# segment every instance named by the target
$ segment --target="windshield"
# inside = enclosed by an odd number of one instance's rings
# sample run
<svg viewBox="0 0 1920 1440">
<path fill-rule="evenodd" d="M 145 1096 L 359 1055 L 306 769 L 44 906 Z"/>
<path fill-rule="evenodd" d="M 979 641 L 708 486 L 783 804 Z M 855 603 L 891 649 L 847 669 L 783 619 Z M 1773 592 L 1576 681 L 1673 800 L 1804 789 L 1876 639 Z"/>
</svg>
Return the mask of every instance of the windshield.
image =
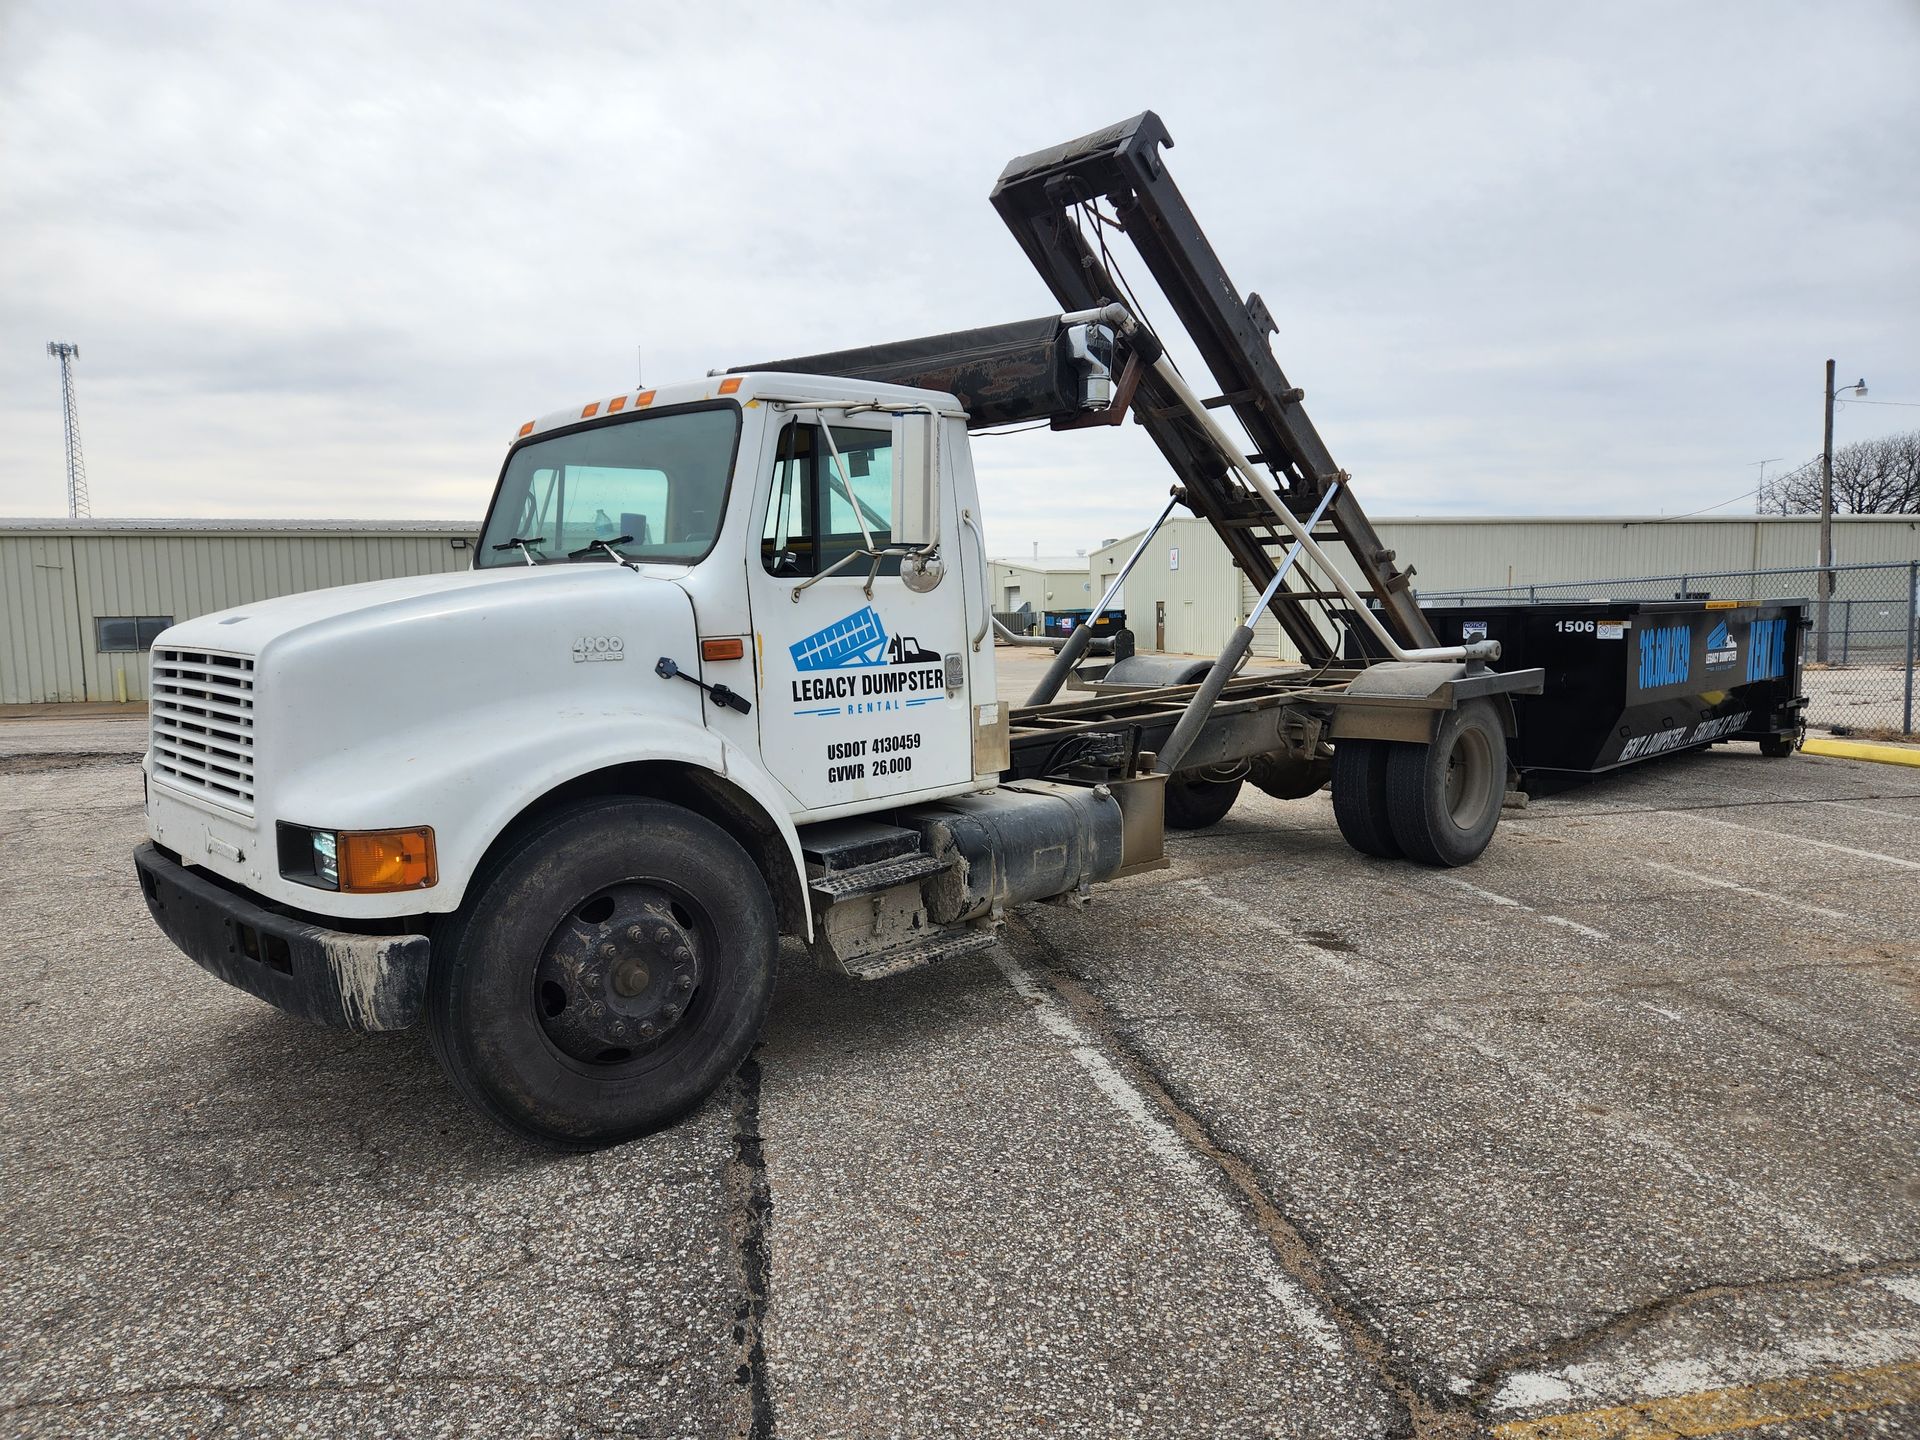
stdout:
<svg viewBox="0 0 1920 1440">
<path fill-rule="evenodd" d="M 630 559 L 691 565 L 711 551 L 722 519 L 739 426 L 739 411 L 731 405 L 647 416 L 565 434 L 518 448 L 506 467 L 476 559 L 481 567 L 526 564 L 518 540 L 537 562 L 560 561 L 603 540 Z M 596 547 L 586 559 L 606 562 L 606 551 Z"/>
</svg>

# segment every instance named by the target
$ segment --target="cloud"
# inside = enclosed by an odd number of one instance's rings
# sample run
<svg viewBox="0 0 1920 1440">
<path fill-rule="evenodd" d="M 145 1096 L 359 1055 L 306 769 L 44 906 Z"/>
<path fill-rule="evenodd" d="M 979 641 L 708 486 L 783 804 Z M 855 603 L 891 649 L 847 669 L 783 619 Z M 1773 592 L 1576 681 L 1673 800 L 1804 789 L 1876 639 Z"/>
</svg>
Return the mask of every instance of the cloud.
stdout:
<svg viewBox="0 0 1920 1440">
<path fill-rule="evenodd" d="M 56 373 L 45 340 L 79 341 L 81 417 L 97 513 L 475 516 L 521 420 L 631 382 L 638 348 L 653 382 L 769 355 L 815 351 L 1041 313 L 1049 300 L 984 199 L 1003 162 L 1152 105 L 1179 141 L 1168 160 L 1239 285 L 1263 294 L 1281 324 L 1275 350 L 1337 457 L 1378 512 L 1685 511 L 1752 485 L 1755 459 L 1818 449 L 1820 367 L 1830 352 L 1887 398 L 1920 399 L 1920 167 L 1913 162 L 1920 13 L 1898 0 L 1834 8 L 1723 3 L 1688 7 L 1384 6 L 1105 7 L 1100 16 L 992 4 L 935 13 L 862 5 L 778 7 L 741 19 L 710 8 L 16 5 L 0 26 L 0 513 L 58 513 L 63 495 Z M 1137 428 L 981 440 L 979 466 L 993 549 L 1069 551 L 1138 527 L 1171 478 Z M 1912 426 L 1920 411 L 1851 409 L 1841 439 Z"/>
</svg>

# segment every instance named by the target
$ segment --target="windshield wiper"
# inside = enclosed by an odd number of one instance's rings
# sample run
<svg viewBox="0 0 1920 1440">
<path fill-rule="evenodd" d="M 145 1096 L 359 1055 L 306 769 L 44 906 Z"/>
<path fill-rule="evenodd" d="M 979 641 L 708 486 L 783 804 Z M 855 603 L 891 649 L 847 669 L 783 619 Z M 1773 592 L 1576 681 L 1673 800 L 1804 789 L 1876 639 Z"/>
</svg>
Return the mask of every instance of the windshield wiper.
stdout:
<svg viewBox="0 0 1920 1440">
<path fill-rule="evenodd" d="M 546 537 L 513 537 L 506 541 L 496 544 L 491 547 L 495 552 L 519 549 L 527 565 L 535 565 L 539 563 L 535 558 L 530 547 L 546 543 Z"/>
<path fill-rule="evenodd" d="M 613 547 L 633 542 L 632 535 L 621 535 L 610 539 L 596 539 L 587 546 L 568 553 L 568 559 L 573 560 L 587 557 L 597 550 L 603 551 L 616 562 L 624 564 L 628 563 L 627 558 Z"/>
</svg>

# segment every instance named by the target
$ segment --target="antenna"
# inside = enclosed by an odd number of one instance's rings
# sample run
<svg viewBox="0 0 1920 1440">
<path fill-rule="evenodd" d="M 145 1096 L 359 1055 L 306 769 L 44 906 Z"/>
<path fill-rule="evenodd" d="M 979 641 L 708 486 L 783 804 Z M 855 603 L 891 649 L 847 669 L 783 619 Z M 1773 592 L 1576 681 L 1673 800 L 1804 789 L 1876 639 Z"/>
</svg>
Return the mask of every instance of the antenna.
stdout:
<svg viewBox="0 0 1920 1440">
<path fill-rule="evenodd" d="M 60 365 L 65 432 L 68 506 L 70 518 L 92 517 L 79 431 L 72 363 L 80 356 L 77 344 L 62 342 L 48 342 L 47 353 L 58 359 Z"/>
<path fill-rule="evenodd" d="M 1757 462 L 1750 462 L 1758 467 L 1759 477 L 1755 492 L 1755 515 L 1764 514 L 1766 496 L 1765 487 L 1765 471 L 1767 465 L 1778 462 L 1785 457 L 1770 457 Z"/>
</svg>

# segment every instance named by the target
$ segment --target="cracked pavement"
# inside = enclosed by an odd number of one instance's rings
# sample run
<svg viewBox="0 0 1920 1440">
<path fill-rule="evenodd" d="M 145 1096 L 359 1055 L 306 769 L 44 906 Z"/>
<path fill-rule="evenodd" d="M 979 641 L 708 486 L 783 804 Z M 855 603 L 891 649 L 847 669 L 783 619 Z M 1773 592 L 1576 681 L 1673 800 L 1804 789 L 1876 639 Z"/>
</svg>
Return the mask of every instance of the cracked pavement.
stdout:
<svg viewBox="0 0 1920 1440">
<path fill-rule="evenodd" d="M 1507 1437 L 1746 1433 L 1777 1437 L 1920 1434 L 1920 1131 L 1914 1123 L 1920 992 L 1920 773 L 1809 757 L 1767 762 L 1745 745 L 1662 763 L 1510 813 L 1483 861 L 1453 875 L 1363 860 L 1341 845 L 1325 796 L 1283 805 L 1250 791 L 1220 826 L 1170 839 L 1170 868 L 1103 888 L 1090 906 L 1022 908 L 988 955 L 867 985 L 817 973 L 790 949 L 765 1041 L 742 1076 L 683 1126 L 588 1157 L 530 1150 L 465 1112 L 417 1034 L 359 1037 L 308 1028 L 209 978 L 173 951 L 147 920 L 128 857 L 139 836 L 138 718 L 0 722 L 0 915 L 7 928 L 0 1097 L 0 1430 L 23 1435 L 979 1436 L 1048 1434 Z"/>
</svg>

